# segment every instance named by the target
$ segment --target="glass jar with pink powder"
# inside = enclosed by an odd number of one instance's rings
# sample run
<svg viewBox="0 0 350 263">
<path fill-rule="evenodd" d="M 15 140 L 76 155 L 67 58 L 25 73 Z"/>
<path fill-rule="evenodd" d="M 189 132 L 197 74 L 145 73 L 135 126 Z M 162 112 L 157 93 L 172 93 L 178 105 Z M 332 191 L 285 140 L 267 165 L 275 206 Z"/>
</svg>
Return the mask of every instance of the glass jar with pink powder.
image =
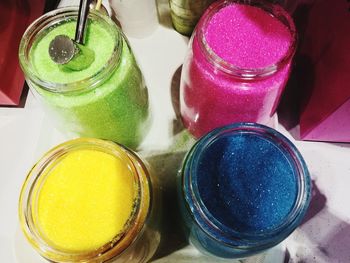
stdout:
<svg viewBox="0 0 350 263">
<path fill-rule="evenodd" d="M 180 110 L 182 119 L 185 126 L 195 137 L 200 137 L 215 128 L 235 122 L 256 122 L 261 124 L 270 125 L 281 95 L 289 78 L 292 60 L 296 48 L 297 36 L 294 24 L 291 17 L 281 6 L 263 1 L 251 0 L 248 4 L 238 0 L 219 0 L 209 7 L 200 20 L 192 36 L 187 54 L 182 70 L 180 93 Z"/>
</svg>

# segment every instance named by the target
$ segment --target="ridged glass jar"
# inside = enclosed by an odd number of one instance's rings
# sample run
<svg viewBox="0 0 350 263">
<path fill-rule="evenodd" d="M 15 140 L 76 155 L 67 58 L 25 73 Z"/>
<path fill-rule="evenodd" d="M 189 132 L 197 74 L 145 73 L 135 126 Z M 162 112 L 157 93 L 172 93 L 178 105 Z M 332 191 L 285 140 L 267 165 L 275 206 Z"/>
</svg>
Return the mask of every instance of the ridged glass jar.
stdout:
<svg viewBox="0 0 350 263">
<path fill-rule="evenodd" d="M 136 262 L 146 262 L 153 256 L 160 242 L 159 219 L 159 192 L 158 185 L 150 175 L 143 161 L 132 151 L 124 147 L 113 142 L 89 138 L 82 138 L 65 142 L 52 149 L 43 156 L 34 166 L 29 173 L 22 187 L 19 203 L 19 215 L 21 227 L 27 239 L 33 248 L 43 257 L 52 262 Z M 113 239 L 96 249 L 90 251 L 76 252 L 68 251 L 54 245 L 51 239 L 46 236 L 43 230 L 39 215 L 39 202 L 43 187 L 45 183 L 62 160 L 71 154 L 82 150 L 91 150 L 97 152 L 105 153 L 115 158 L 128 168 L 133 177 L 135 196 L 132 212 L 122 232 L 117 234 Z M 116 200 L 120 203 L 124 200 Z M 78 205 L 84 206 L 84 202 Z"/>
<path fill-rule="evenodd" d="M 77 7 L 68 7 L 55 10 L 44 15 L 32 23 L 23 35 L 19 50 L 19 60 L 27 81 L 31 90 L 46 107 L 45 108 L 61 130 L 67 133 L 72 133 L 76 136 L 91 137 L 114 141 L 135 149 L 141 142 L 148 130 L 150 119 L 148 92 L 144 82 L 143 76 L 139 68 L 126 38 L 116 24 L 108 17 L 96 11 L 90 11 L 88 19 L 86 34 L 86 46 L 96 51 L 94 63 L 89 68 L 79 71 L 73 71 L 56 64 L 50 60 L 48 53 L 50 39 L 61 34 L 74 34 L 78 11 Z M 59 80 L 51 72 L 55 72 L 61 76 Z M 110 53 L 104 55 L 102 60 L 102 54 L 108 49 Z"/>
<path fill-rule="evenodd" d="M 184 161 L 179 177 L 178 185 L 181 209 L 189 241 L 204 254 L 227 259 L 248 257 L 261 252 L 276 245 L 285 239 L 298 227 L 306 212 L 309 205 L 311 193 L 311 183 L 308 170 L 303 158 L 295 146 L 285 137 L 277 131 L 265 126 L 253 123 L 238 123 L 215 129 L 200 139 L 188 153 Z M 278 158 L 282 158 L 285 167 L 278 166 Z M 210 154 L 217 162 L 207 158 Z M 255 177 L 248 180 L 243 178 L 249 176 Z M 267 158 L 268 164 L 264 162 L 263 158 Z M 237 148 L 233 152 L 230 147 Z M 258 226 L 255 230 L 250 226 Z M 274 222 L 269 225 L 265 222 Z M 243 168 L 241 163 L 246 164 Z M 226 157 L 229 161 L 225 162 Z"/>
<path fill-rule="evenodd" d="M 289 78 L 293 56 L 296 50 L 297 36 L 293 20 L 287 12 L 280 6 L 263 1 L 219 0 L 212 4 L 206 11 L 201 18 L 191 38 L 187 54 L 182 69 L 180 91 L 180 113 L 185 126 L 197 139 L 215 128 L 235 122 L 255 122 L 270 126 L 273 121 L 272 116 L 274 115 L 282 93 Z M 266 17 L 283 26 L 290 36 L 290 44 L 288 49 L 281 59 L 267 66 L 247 68 L 229 62 L 218 55 L 209 44 L 206 31 L 211 24 L 212 19 L 231 6 L 244 7 L 252 9 L 257 9 L 264 13 Z M 254 21 L 255 17 L 245 16 L 247 22 L 260 25 L 261 21 Z M 241 21 L 240 27 L 243 31 L 245 23 Z M 248 34 L 243 33 L 242 42 Z M 231 51 L 239 54 L 238 48 Z M 227 23 L 232 19 L 227 15 Z M 216 36 L 220 37 L 225 34 L 221 33 Z M 250 55 L 249 59 L 252 59 L 252 54 L 247 51 Z M 220 20 L 220 24 L 226 24 Z M 236 38 L 241 37 L 237 34 Z M 244 12 L 244 9 L 239 12 Z"/>
</svg>

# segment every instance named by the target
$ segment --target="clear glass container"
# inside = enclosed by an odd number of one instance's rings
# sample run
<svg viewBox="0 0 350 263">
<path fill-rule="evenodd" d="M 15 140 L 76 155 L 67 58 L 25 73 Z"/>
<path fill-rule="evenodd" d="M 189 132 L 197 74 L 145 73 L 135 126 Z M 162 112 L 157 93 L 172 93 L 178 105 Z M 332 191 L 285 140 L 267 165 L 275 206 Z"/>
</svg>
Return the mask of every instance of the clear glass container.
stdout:
<svg viewBox="0 0 350 263">
<path fill-rule="evenodd" d="M 216 0 L 169 0 L 170 5 L 172 22 L 175 29 L 180 33 L 184 35 L 190 36 L 194 29 L 201 16 L 209 5 Z"/>
<path fill-rule="evenodd" d="M 181 210 L 189 240 L 195 247 L 205 254 L 222 258 L 242 258 L 254 255 L 274 246 L 281 242 L 291 234 L 300 224 L 309 206 L 311 193 L 311 182 L 306 164 L 298 150 L 288 139 L 278 132 L 266 126 L 254 123 L 237 123 L 216 129 L 204 136 L 194 145 L 185 158 L 182 169 L 178 178 L 178 185 Z M 239 225 L 242 221 L 237 220 L 235 224 L 229 225 L 220 218 L 212 206 L 213 202 L 218 202 L 217 206 L 221 207 L 221 203 L 227 202 L 231 207 L 241 207 L 236 211 L 243 221 L 243 226 L 247 221 L 261 224 L 260 217 L 274 217 L 273 213 L 278 213 L 283 198 L 289 195 L 291 191 L 284 191 L 283 185 L 274 188 L 268 188 L 285 175 L 273 173 L 267 184 L 249 181 L 245 184 L 237 179 L 226 179 L 231 176 L 229 168 L 225 166 L 225 175 L 221 174 L 213 165 L 207 168 L 208 173 L 205 177 L 205 182 L 211 182 L 212 178 L 222 176 L 223 180 L 210 184 L 210 188 L 205 188 L 203 193 L 200 179 L 201 173 L 200 167 L 204 162 L 208 164 L 208 159 L 202 159 L 213 145 L 218 144 L 229 138 L 235 138 L 240 141 L 244 141 L 248 136 L 252 136 L 265 143 L 285 158 L 284 162 L 288 164 L 288 173 L 292 174 L 296 191 L 293 190 L 293 198 L 289 199 L 290 205 L 285 214 L 274 223 L 273 227 L 264 226 L 260 229 L 252 231 Z M 256 140 L 250 144 L 245 140 L 245 146 L 238 151 L 225 153 L 217 150 L 215 154 L 221 162 L 225 154 L 236 155 L 236 160 L 241 160 L 249 155 L 245 150 L 255 147 Z M 265 199 L 268 200 L 271 196 L 279 198 L 273 199 L 274 205 L 270 202 L 266 203 L 273 210 L 258 210 L 263 212 L 257 216 L 252 212 L 249 217 L 245 213 L 242 203 L 250 205 L 255 209 L 265 209 L 258 201 Z M 256 180 L 260 180 L 264 175 L 260 172 L 266 165 L 257 165 L 258 170 L 254 170 L 254 166 L 252 162 L 256 163 L 260 160 L 247 160 L 247 166 L 238 168 L 240 176 L 246 176 L 248 170 L 256 171 L 257 175 Z M 221 196 L 225 193 L 220 190 L 210 197 L 210 201 L 206 200 L 206 194 L 210 193 L 217 184 L 217 189 L 225 189 L 229 185 L 233 185 L 233 190 L 226 199 Z M 270 172 L 278 168 L 273 159 L 270 164 Z M 258 151 L 264 156 L 265 147 L 259 147 Z M 236 191 L 242 191 L 245 193 L 237 199 Z M 257 191 L 257 203 L 251 202 Z M 229 146 L 226 142 L 222 144 L 222 150 Z M 232 218 L 232 214 L 226 215 L 225 220 Z M 233 167 L 240 166 L 235 162 L 231 162 Z M 230 208 L 225 207 L 220 213 Z"/>
<path fill-rule="evenodd" d="M 212 4 L 202 16 L 192 36 L 182 70 L 180 90 L 180 110 L 182 119 L 185 126 L 194 136 L 198 138 L 215 128 L 235 122 L 254 122 L 269 125 L 275 112 L 281 95 L 288 80 L 291 68 L 292 59 L 296 49 L 297 37 L 294 24 L 290 16 L 282 7 L 263 1 L 249 1 L 221 0 Z M 208 44 L 205 32 L 211 21 L 221 10 L 233 4 L 237 5 L 252 6 L 262 10 L 275 19 L 279 21 L 286 27 L 290 34 L 291 42 L 287 51 L 281 59 L 272 64 L 262 68 L 243 68 L 233 64 L 219 57 Z M 254 23 L 254 16 L 249 20 Z M 244 27 L 244 23 L 239 27 Z"/>
<path fill-rule="evenodd" d="M 27 239 L 35 250 L 43 257 L 51 262 L 147 262 L 153 256 L 160 242 L 159 219 L 159 194 L 158 183 L 150 175 L 144 163 L 135 153 L 121 145 L 108 141 L 98 139 L 86 138 L 81 138 L 66 142 L 52 149 L 43 156 L 34 166 L 29 173 L 22 187 L 19 203 L 19 217 L 22 230 Z M 53 168 L 60 163 L 63 158 L 73 152 L 80 150 L 90 150 L 97 151 L 111 155 L 122 162 L 132 172 L 136 196 L 134 200 L 133 211 L 124 227 L 123 231 L 119 233 L 111 240 L 97 249 L 81 252 L 74 252 L 65 250 L 54 245 L 52 241 L 46 236 L 40 224 L 39 215 L 39 200 L 43 185 L 54 169 Z M 83 202 L 80 206 L 84 206 Z"/>
<path fill-rule="evenodd" d="M 150 118 L 148 94 L 143 77 L 127 41 L 120 29 L 109 17 L 94 11 L 90 11 L 88 19 L 86 34 L 86 45 L 95 51 L 95 62 L 88 68 L 78 72 L 66 69 L 50 60 L 48 53 L 49 40 L 60 34 L 66 34 L 73 39 L 78 10 L 75 6 L 55 10 L 44 15 L 32 23 L 23 35 L 19 50 L 19 59 L 27 81 L 31 90 L 45 106 L 45 110 L 49 111 L 59 127 L 65 132 L 73 133 L 75 135 L 105 139 L 121 143 L 129 147 L 136 148 L 142 140 L 150 125 Z"/>
</svg>

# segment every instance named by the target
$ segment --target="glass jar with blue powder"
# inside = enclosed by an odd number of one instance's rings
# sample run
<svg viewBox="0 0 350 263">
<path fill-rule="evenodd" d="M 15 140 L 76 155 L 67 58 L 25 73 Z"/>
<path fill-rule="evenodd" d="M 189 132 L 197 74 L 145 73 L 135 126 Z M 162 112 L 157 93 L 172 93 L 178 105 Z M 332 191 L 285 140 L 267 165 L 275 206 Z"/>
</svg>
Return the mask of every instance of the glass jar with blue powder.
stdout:
<svg viewBox="0 0 350 263">
<path fill-rule="evenodd" d="M 192 148 L 185 158 L 179 181 L 180 187 L 181 208 L 190 242 L 201 251 L 206 254 L 223 258 L 241 258 L 250 256 L 263 251 L 276 245 L 282 241 L 295 230 L 303 218 L 309 205 L 311 192 L 309 172 L 303 158 L 297 149 L 288 139 L 278 132 L 265 126 L 253 123 L 238 123 L 216 129 L 201 138 Z"/>
</svg>

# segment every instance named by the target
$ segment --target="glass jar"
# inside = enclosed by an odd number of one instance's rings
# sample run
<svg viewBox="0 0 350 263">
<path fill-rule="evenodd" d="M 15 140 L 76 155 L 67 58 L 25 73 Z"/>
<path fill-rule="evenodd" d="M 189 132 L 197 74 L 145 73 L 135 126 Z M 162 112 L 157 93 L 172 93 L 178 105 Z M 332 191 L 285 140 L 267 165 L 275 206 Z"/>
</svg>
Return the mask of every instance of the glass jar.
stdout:
<svg viewBox="0 0 350 263">
<path fill-rule="evenodd" d="M 309 206 L 311 191 L 309 172 L 303 158 L 296 148 L 288 139 L 278 132 L 266 126 L 254 123 L 239 123 L 215 129 L 203 137 L 194 145 L 185 158 L 179 178 L 179 193 L 181 210 L 185 223 L 189 241 L 202 252 L 209 255 L 224 258 L 243 258 L 263 251 L 276 245 L 288 237 L 301 222 Z"/>
<path fill-rule="evenodd" d="M 180 33 L 184 35 L 190 36 L 192 33 L 198 21 L 205 10 L 211 3 L 216 0 L 169 0 L 170 5 L 172 22 L 175 29 Z"/>
<path fill-rule="evenodd" d="M 280 97 L 289 77 L 292 59 L 295 52 L 297 39 L 294 23 L 289 15 L 282 7 L 263 1 L 250 1 L 246 2 L 231 0 L 221 0 L 212 4 L 203 15 L 192 36 L 182 70 L 180 93 L 180 110 L 182 119 L 185 126 L 194 136 L 198 138 L 215 128 L 235 122 L 256 122 L 266 125 L 272 123 L 272 117 L 276 110 Z M 284 46 L 285 52 L 279 60 L 275 61 L 268 54 L 276 49 L 267 45 L 252 49 L 245 45 L 246 40 L 258 34 L 265 34 L 264 29 L 270 31 L 263 36 L 269 45 L 276 44 L 274 28 L 268 27 L 271 22 L 283 29 L 283 37 L 288 34 L 288 46 Z M 221 58 L 208 42 L 222 41 L 216 48 L 229 47 L 229 55 L 236 53 L 243 58 L 238 65 L 234 64 L 226 59 Z M 240 14 L 239 20 L 236 25 L 231 14 L 224 18 L 226 22 L 215 20 L 230 7 L 238 7 L 243 9 L 234 15 Z M 207 28 L 213 28 L 213 24 L 218 28 L 221 24 L 220 33 L 212 31 L 211 38 L 207 39 L 208 35 Z M 238 47 L 228 46 L 233 41 L 225 38 L 227 32 L 233 33 L 228 38 L 234 38 Z M 261 63 L 254 58 L 257 56 L 262 57 L 266 63 L 274 62 L 266 66 L 256 65 Z M 255 25 L 254 33 L 244 31 L 251 30 L 251 25 Z M 249 8 L 255 10 L 248 10 L 251 14 L 243 15 L 247 10 L 242 8 Z M 251 46 L 260 44 L 250 41 Z M 261 17 L 269 20 L 267 24 Z M 257 19 L 257 10 L 261 11 Z"/>
<path fill-rule="evenodd" d="M 46 110 L 50 111 L 53 117 L 58 120 L 57 124 L 64 132 L 71 132 L 76 135 L 112 140 L 133 148 L 137 147 L 148 130 L 149 124 L 149 107 L 148 94 L 142 74 L 136 62 L 127 40 L 121 31 L 110 18 L 96 11 L 90 11 L 87 25 L 85 46 L 93 50 L 95 54 L 95 60 L 88 68 L 78 71 L 70 70 L 54 63 L 49 56 L 48 52 L 49 44 L 55 36 L 64 34 L 74 38 L 78 10 L 75 6 L 55 10 L 44 15 L 32 23 L 23 35 L 19 50 L 20 63 L 31 91 L 47 106 Z"/>
<path fill-rule="evenodd" d="M 153 256 L 160 242 L 159 221 L 159 195 L 158 184 L 150 176 L 143 161 L 133 152 L 122 146 L 112 142 L 89 138 L 81 138 L 66 142 L 54 148 L 45 154 L 34 166 L 29 173 L 22 187 L 19 203 L 19 215 L 21 227 L 27 239 L 35 250 L 43 257 L 52 262 L 146 262 Z M 67 164 L 63 165 L 63 160 L 82 151 L 93 151 L 99 154 L 106 154 L 109 158 L 113 158 L 117 163 L 121 163 L 132 177 L 131 179 L 133 187 L 131 191 L 134 195 L 131 212 L 121 232 L 115 234 L 113 238 L 99 247 L 81 250 L 72 249 L 67 247 L 63 248 L 57 240 L 63 236 L 57 232 L 58 227 L 51 226 L 54 230 L 53 232 L 47 231 L 47 214 L 52 207 L 44 206 L 55 200 L 55 194 L 63 192 L 54 188 L 61 184 L 65 186 L 73 182 L 80 184 L 80 182 L 66 177 L 62 174 L 67 171 Z M 89 229 L 93 227 L 86 222 L 91 222 L 85 207 L 91 207 L 93 212 L 102 211 L 104 216 L 99 215 L 93 220 L 105 225 L 105 221 L 109 211 L 100 210 L 115 195 L 103 194 L 104 200 L 99 199 L 98 195 L 109 191 L 107 187 L 98 186 L 100 182 L 94 174 L 90 177 L 84 174 L 84 180 L 91 180 L 68 194 L 64 193 L 64 197 L 54 209 L 54 215 L 50 223 L 57 224 L 56 219 L 65 228 L 71 228 L 72 220 L 70 216 L 75 210 L 70 208 L 69 203 L 77 207 L 78 216 L 85 219 L 73 221 L 85 223 Z M 79 231 L 84 233 L 81 240 L 98 238 L 99 233 L 85 233 L 89 231 Z M 118 206 L 125 204 L 127 199 L 124 187 L 121 195 L 126 196 L 121 200 L 116 200 Z M 71 169 L 84 169 L 86 163 L 79 163 L 80 159 L 76 159 L 77 163 Z M 56 170 L 61 168 L 58 181 L 52 181 Z M 88 199 L 93 199 L 92 204 L 84 198 L 82 194 L 89 195 Z M 75 233 L 69 232 L 68 237 L 76 239 L 81 237 L 74 237 Z M 115 216 L 119 219 L 124 212 L 120 210 Z M 57 214 L 58 210 L 65 213 Z M 114 176 L 121 176 L 117 172 Z M 66 219 L 62 221 L 62 214 Z M 103 189 L 102 193 L 97 189 Z M 110 174 L 106 175 L 110 178 Z"/>
</svg>

